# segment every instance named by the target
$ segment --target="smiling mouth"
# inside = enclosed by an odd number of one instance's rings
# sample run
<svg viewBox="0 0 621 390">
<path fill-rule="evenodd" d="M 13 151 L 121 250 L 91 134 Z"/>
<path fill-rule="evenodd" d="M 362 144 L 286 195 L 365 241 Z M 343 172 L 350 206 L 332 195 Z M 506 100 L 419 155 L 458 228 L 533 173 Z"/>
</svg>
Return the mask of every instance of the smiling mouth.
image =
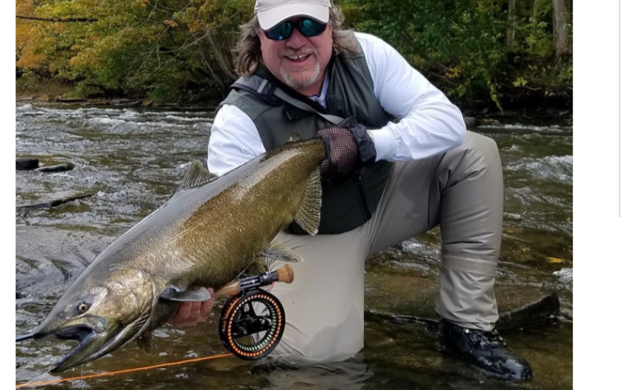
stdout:
<svg viewBox="0 0 621 390">
<path fill-rule="evenodd" d="M 303 62 L 310 57 L 311 54 L 302 54 L 304 55 L 289 56 L 285 56 L 285 58 L 292 62 L 297 63 L 299 63 Z"/>
</svg>

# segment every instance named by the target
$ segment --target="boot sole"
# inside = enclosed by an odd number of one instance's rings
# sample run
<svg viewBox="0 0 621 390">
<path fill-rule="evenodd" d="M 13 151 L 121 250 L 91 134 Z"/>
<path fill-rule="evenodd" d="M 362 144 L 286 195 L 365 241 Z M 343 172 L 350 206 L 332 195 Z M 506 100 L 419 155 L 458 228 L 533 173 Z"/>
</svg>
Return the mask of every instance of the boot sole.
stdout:
<svg viewBox="0 0 621 390">
<path fill-rule="evenodd" d="M 502 374 L 490 371 L 487 370 L 473 363 L 471 359 L 467 357 L 453 352 L 447 349 L 440 342 L 440 350 L 441 352 L 456 358 L 464 362 L 471 368 L 493 379 L 515 382 L 527 382 L 533 379 L 533 375 L 527 378 L 516 377 L 516 375 L 506 374 Z"/>
</svg>

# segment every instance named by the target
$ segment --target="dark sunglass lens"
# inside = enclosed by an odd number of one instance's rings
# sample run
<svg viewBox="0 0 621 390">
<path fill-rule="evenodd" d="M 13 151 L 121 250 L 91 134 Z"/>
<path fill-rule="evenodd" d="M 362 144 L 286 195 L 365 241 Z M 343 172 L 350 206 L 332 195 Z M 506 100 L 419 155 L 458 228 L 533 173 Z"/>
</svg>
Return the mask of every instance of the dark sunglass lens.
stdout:
<svg viewBox="0 0 621 390">
<path fill-rule="evenodd" d="M 321 23 L 311 19 L 303 19 L 299 21 L 298 27 L 303 36 L 312 37 L 321 34 L 326 29 L 326 24 Z"/>
<path fill-rule="evenodd" d="M 267 37 L 273 40 L 282 40 L 286 39 L 290 37 L 292 33 L 292 24 L 289 22 L 285 22 L 275 26 L 266 32 Z"/>
</svg>

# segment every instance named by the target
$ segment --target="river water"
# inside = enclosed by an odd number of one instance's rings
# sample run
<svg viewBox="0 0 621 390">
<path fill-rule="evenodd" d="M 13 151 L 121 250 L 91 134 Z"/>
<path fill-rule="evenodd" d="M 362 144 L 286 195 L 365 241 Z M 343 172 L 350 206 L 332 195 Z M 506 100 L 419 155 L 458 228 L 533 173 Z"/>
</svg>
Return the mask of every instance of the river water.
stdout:
<svg viewBox="0 0 621 390">
<path fill-rule="evenodd" d="M 232 357 L 153 370 L 39 386 L 37 388 L 134 389 L 210 388 L 275 389 L 514 389 L 566 389 L 572 387 L 572 259 L 572 127 L 560 122 L 542 124 L 508 123 L 483 126 L 475 130 L 496 140 L 504 166 L 505 204 L 504 236 L 496 288 L 500 312 L 510 310 L 554 291 L 560 296 L 561 313 L 554 321 L 503 332 L 511 348 L 525 357 L 532 364 L 536 377 L 528 384 L 512 384 L 489 379 L 460 361 L 439 353 L 436 337 L 429 327 L 415 323 L 401 324 L 368 317 L 365 330 L 365 349 L 355 358 L 342 363 L 307 367 L 272 368 L 249 364 Z M 17 104 L 16 156 L 37 158 L 45 165 L 72 162 L 76 169 L 63 173 L 16 172 L 16 206 L 39 203 L 76 195 L 91 195 L 54 208 L 17 210 L 16 216 L 16 334 L 26 334 L 41 322 L 73 280 L 113 240 L 163 203 L 173 193 L 192 160 L 205 157 L 212 117 L 206 111 L 97 107 L 60 107 Z M 57 375 L 47 372 L 54 362 L 73 348 L 74 342 L 26 340 L 16 346 L 16 383 L 30 383 L 164 363 L 226 352 L 216 336 L 217 315 L 205 324 L 182 331 L 165 326 L 155 331 L 155 341 L 150 354 L 130 344 L 101 359 Z M 388 250 L 368 261 L 365 303 L 367 309 L 392 314 L 417 315 L 434 319 L 433 302 L 439 265 L 439 232 L 435 229 Z"/>
</svg>

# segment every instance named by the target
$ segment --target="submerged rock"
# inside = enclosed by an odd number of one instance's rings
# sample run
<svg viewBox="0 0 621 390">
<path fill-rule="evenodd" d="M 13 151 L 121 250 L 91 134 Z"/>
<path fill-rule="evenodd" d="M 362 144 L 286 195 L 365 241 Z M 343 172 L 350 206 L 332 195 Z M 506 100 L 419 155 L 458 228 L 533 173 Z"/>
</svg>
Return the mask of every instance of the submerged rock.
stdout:
<svg viewBox="0 0 621 390">
<path fill-rule="evenodd" d="M 535 326 L 540 325 L 548 321 L 554 316 L 558 315 L 560 310 L 560 302 L 557 293 L 552 293 L 535 302 L 532 302 L 520 308 L 500 313 L 495 329 L 500 330 L 508 330 Z M 409 323 L 413 322 L 425 324 L 435 329 L 437 328 L 439 321 L 438 319 L 382 312 L 366 308 L 365 313 L 367 320 L 372 319 L 386 320 L 397 323 Z"/>
<path fill-rule="evenodd" d="M 537 301 L 528 304 L 522 307 L 506 312 L 501 312 L 497 323 L 496 328 L 500 330 L 522 328 L 530 326 L 536 326 L 546 322 L 552 317 L 558 315 L 560 311 L 560 303 L 558 295 L 555 292 Z"/>
<path fill-rule="evenodd" d="M 30 209 L 35 209 L 50 208 L 58 206 L 72 201 L 77 200 L 83 199 L 91 197 L 98 192 L 92 192 L 94 193 L 79 194 L 57 199 L 52 200 L 47 202 L 43 202 L 34 204 L 30 204 L 18 206 L 16 208 L 17 211 L 22 211 Z"/>
<path fill-rule="evenodd" d="M 64 164 L 59 164 L 50 166 L 46 166 L 35 169 L 35 171 L 42 172 L 62 172 L 71 170 L 74 168 L 74 164 L 70 163 L 62 163 Z"/>
</svg>

